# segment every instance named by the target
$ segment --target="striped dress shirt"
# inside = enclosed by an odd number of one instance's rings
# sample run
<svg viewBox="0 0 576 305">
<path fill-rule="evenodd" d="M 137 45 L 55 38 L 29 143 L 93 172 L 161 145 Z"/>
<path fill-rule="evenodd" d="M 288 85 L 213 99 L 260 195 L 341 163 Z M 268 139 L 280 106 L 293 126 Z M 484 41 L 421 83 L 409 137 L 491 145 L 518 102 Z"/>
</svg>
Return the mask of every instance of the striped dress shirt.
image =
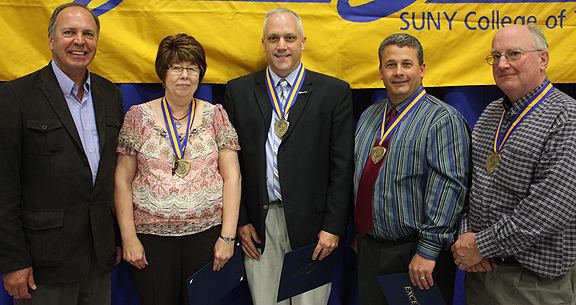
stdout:
<svg viewBox="0 0 576 305">
<path fill-rule="evenodd" d="M 460 233 L 476 232 L 476 243 L 483 257 L 514 257 L 525 267 L 542 277 L 553 278 L 567 273 L 576 263 L 576 100 L 556 89 L 529 115 L 518 126 L 508 138 L 500 152 L 501 158 L 491 176 L 486 172 L 486 157 L 493 153 L 494 137 L 502 113 L 506 108 L 506 114 L 501 129 L 503 133 L 520 109 L 543 85 L 543 84 L 513 104 L 505 97 L 489 104 L 476 123 L 472 137 L 473 176 L 468 210 L 462 222 Z"/>
<path fill-rule="evenodd" d="M 376 181 L 373 200 L 373 212 L 374 226 L 368 234 L 390 240 L 396 240 L 408 236 L 419 235 L 417 253 L 427 258 L 435 260 L 443 247 L 447 248 L 453 242 L 457 228 L 456 224 L 464 204 L 468 189 L 470 142 L 470 128 L 461 114 L 449 105 L 428 94 L 424 101 L 408 115 L 391 136 L 389 147 Z M 385 99 L 369 107 L 362 115 L 357 126 L 355 140 L 355 163 L 354 188 L 356 197 L 361 175 L 365 164 L 370 155 L 370 151 L 379 135 L 379 130 L 386 103 L 389 112 L 394 105 Z M 407 104 L 407 99 L 395 107 L 400 112 Z"/>
</svg>

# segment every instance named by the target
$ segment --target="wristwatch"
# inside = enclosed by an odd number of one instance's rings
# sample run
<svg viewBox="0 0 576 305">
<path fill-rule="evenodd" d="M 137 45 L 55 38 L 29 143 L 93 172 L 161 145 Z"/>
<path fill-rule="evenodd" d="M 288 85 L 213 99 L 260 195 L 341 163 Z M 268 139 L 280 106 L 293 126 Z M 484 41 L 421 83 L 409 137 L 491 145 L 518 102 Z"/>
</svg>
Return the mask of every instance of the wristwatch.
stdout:
<svg viewBox="0 0 576 305">
<path fill-rule="evenodd" d="M 218 237 L 220 238 L 226 242 L 232 242 L 236 239 L 235 238 L 227 237 L 225 237 L 221 235 Z"/>
</svg>

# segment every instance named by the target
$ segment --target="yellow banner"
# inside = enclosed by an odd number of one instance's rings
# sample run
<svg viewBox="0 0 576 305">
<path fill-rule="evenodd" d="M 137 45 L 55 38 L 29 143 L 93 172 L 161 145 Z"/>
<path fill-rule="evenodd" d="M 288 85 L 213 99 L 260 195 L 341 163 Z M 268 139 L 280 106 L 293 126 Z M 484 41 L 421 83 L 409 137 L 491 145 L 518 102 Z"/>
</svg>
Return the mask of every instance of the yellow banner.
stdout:
<svg viewBox="0 0 576 305">
<path fill-rule="evenodd" d="M 101 23 L 101 33 L 96 57 L 89 69 L 117 83 L 137 83 L 160 82 L 154 71 L 154 62 L 158 44 L 166 36 L 181 33 L 192 35 L 204 46 L 207 54 L 208 69 L 204 81 L 208 83 L 224 83 L 233 78 L 263 69 L 267 64 L 261 41 L 264 15 L 268 10 L 278 7 L 287 7 L 297 12 L 302 18 L 307 41 L 302 60 L 306 68 L 340 78 L 350 83 L 353 88 L 381 88 L 383 83 L 379 80 L 377 51 L 382 39 L 393 33 L 406 32 L 418 38 L 423 44 L 426 67 L 425 86 L 494 85 L 490 67 L 483 59 L 489 55 L 491 40 L 496 31 L 504 26 L 516 23 L 536 23 L 543 28 L 549 44 L 550 62 L 547 71 L 552 83 L 576 83 L 576 61 L 574 57 L 576 41 L 576 1 L 547 1 L 533 2 L 513 0 L 315 0 L 295 0 L 279 2 L 249 1 L 123 0 L 82 0 L 98 13 Z M 0 0 L 0 80 L 7 81 L 34 71 L 46 65 L 51 58 L 47 36 L 47 27 L 51 13 L 59 5 L 68 1 Z"/>
</svg>

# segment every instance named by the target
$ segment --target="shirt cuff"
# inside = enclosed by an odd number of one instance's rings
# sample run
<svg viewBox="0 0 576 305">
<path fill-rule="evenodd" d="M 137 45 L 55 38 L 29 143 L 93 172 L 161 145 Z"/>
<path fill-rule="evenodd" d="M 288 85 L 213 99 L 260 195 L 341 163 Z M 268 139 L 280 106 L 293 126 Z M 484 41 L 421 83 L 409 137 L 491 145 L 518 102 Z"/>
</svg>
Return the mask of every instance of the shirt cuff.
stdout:
<svg viewBox="0 0 576 305">
<path fill-rule="evenodd" d="M 475 238 L 476 245 L 479 251 L 484 258 L 490 258 L 498 256 L 498 243 L 494 241 L 496 241 L 496 236 L 493 230 L 487 229 L 480 232 L 476 233 Z"/>
<path fill-rule="evenodd" d="M 419 241 L 416 253 L 428 259 L 430 259 L 436 261 L 437 257 L 438 257 L 443 245 L 440 243 L 432 242 L 434 241 L 425 240 L 421 238 Z"/>
</svg>

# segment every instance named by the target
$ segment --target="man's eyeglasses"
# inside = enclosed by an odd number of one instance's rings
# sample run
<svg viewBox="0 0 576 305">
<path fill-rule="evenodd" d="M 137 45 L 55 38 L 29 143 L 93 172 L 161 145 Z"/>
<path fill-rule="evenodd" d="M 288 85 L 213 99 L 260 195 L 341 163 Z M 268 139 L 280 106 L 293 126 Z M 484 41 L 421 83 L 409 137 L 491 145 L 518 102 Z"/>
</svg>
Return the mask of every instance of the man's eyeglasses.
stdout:
<svg viewBox="0 0 576 305">
<path fill-rule="evenodd" d="M 199 75 L 199 68 L 195 67 L 190 67 L 186 68 L 179 66 L 170 66 L 168 67 L 167 68 L 169 73 L 174 74 L 180 74 L 185 70 L 187 70 L 188 74 L 191 75 Z"/>
<path fill-rule="evenodd" d="M 518 61 L 522 56 L 524 53 L 528 52 L 532 52 L 543 51 L 541 50 L 529 50 L 525 51 L 519 50 L 513 50 L 505 53 L 506 54 L 501 54 L 495 53 L 488 56 L 485 59 L 489 65 L 491 65 L 498 64 L 502 56 L 506 57 L 506 59 L 510 62 Z"/>
</svg>

